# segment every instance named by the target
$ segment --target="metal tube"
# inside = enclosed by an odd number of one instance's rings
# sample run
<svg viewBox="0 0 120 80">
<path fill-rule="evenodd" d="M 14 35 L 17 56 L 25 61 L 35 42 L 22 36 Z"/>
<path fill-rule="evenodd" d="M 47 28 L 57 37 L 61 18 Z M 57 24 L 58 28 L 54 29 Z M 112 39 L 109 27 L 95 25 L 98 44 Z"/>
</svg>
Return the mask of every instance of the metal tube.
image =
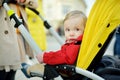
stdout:
<svg viewBox="0 0 120 80">
<path fill-rule="evenodd" d="M 55 38 L 61 45 L 65 43 L 64 42 L 61 38 L 55 31 L 52 26 L 51 28 L 50 26 L 49 30 L 51 33 Z"/>
<path fill-rule="evenodd" d="M 42 49 L 41 51 L 40 49 L 34 41 L 30 34 L 29 33 L 25 28 L 23 25 L 20 25 L 18 28 L 23 36 L 24 36 L 25 39 L 31 47 L 35 52 L 36 54 L 41 53 L 42 53 Z"/>
<path fill-rule="evenodd" d="M 76 68 L 76 73 L 83 75 L 93 80 L 106 80 L 101 77 L 89 71 L 76 67 L 75 70 Z"/>
<path fill-rule="evenodd" d="M 24 25 L 22 24 L 18 26 L 18 28 L 25 39 L 33 50 L 36 54 L 41 53 L 42 53 L 42 51 L 37 45 L 29 33 L 26 29 Z M 7 4 L 8 3 L 4 3 L 3 6 L 7 11 L 11 10 Z M 16 15 L 16 17 L 17 17 L 17 16 Z M 18 20 L 19 20 L 19 19 L 18 18 Z"/>
<path fill-rule="evenodd" d="M 40 11 L 35 10 L 37 9 L 29 8 L 31 10 L 37 15 L 38 15 L 43 22 L 45 27 L 46 27 L 55 38 L 62 46 L 64 43 L 64 41 L 53 28 L 50 24 L 49 26 L 49 23 L 43 18 L 39 12 Z"/>
</svg>

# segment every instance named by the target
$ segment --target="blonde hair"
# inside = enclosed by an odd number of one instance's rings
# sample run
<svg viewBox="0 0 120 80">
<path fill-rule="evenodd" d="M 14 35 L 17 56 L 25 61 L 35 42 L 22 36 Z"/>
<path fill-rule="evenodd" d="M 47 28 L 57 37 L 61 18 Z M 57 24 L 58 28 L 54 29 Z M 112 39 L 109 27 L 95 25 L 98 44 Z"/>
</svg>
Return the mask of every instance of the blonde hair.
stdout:
<svg viewBox="0 0 120 80">
<path fill-rule="evenodd" d="M 64 21 L 63 19 L 63 23 L 67 20 L 74 17 L 81 17 L 83 20 L 83 24 L 85 27 L 87 19 L 87 18 L 85 14 L 81 11 L 75 10 L 76 11 L 72 11 L 70 12 L 66 15 Z"/>
</svg>

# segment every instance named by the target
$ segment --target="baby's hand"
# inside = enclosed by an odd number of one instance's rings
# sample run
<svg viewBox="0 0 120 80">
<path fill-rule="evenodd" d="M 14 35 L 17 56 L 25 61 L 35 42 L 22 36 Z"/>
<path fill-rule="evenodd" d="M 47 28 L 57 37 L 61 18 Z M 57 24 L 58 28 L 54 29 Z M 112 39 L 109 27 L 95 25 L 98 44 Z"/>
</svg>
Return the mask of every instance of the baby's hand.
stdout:
<svg viewBox="0 0 120 80">
<path fill-rule="evenodd" d="M 39 53 L 36 57 L 39 62 L 39 63 L 43 63 L 43 53 Z"/>
</svg>

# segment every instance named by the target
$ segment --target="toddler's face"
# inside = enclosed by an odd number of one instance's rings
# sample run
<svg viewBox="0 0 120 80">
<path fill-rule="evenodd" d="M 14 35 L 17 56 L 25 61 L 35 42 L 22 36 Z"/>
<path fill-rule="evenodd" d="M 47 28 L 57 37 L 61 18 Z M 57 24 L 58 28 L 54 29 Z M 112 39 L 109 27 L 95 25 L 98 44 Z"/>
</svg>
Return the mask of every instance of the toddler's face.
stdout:
<svg viewBox="0 0 120 80">
<path fill-rule="evenodd" d="M 76 39 L 82 34 L 83 34 L 84 29 L 83 20 L 82 18 L 78 17 L 73 17 L 75 18 L 71 18 L 65 21 L 64 24 L 64 28 L 65 36 L 66 40 L 71 40 L 69 41 Z"/>
</svg>

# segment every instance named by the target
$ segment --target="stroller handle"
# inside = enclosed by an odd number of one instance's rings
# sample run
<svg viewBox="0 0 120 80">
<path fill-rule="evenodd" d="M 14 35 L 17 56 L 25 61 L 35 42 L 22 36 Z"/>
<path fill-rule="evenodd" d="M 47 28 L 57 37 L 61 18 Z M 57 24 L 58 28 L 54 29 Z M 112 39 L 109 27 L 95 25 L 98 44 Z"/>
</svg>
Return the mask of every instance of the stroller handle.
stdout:
<svg viewBox="0 0 120 80">
<path fill-rule="evenodd" d="M 26 29 L 25 27 L 17 16 L 18 15 L 15 15 L 14 11 L 10 9 L 6 2 L 2 4 L 4 5 L 3 6 L 7 11 L 9 16 L 13 18 L 12 21 L 13 19 L 16 23 L 14 27 L 19 29 L 21 33 L 30 46 L 33 50 L 33 52 L 34 50 L 36 54 L 41 53 L 42 53 L 42 51 L 35 42 L 32 37 Z M 16 25 L 17 25 L 17 26 L 16 27 Z"/>
<path fill-rule="evenodd" d="M 40 11 L 35 10 L 37 9 L 29 8 L 31 10 L 37 15 L 38 15 L 43 22 L 45 27 L 45 28 L 49 29 L 50 32 L 60 44 L 61 45 L 65 44 L 64 43 L 64 40 L 60 37 L 54 29 L 48 22 L 48 21 L 43 18 L 39 12 Z"/>
</svg>

